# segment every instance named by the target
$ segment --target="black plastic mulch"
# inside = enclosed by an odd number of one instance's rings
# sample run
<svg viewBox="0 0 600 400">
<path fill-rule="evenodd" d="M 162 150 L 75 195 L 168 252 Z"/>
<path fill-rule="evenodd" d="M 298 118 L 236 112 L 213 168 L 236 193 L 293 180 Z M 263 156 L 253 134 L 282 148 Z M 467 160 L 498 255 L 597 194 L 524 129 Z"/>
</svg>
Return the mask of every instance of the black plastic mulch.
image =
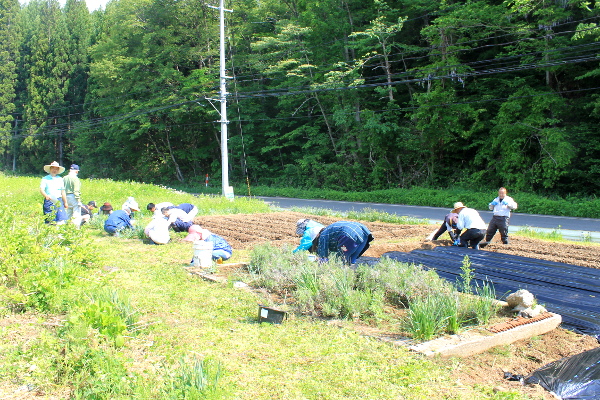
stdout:
<svg viewBox="0 0 600 400">
<path fill-rule="evenodd" d="M 402 262 L 420 264 L 429 269 L 435 269 L 439 276 L 453 283 L 460 279 L 463 257 L 468 255 L 475 273 L 474 284 L 481 284 L 486 281 L 493 283 L 498 299 L 503 299 L 509 294 L 519 289 L 525 289 L 533 293 L 539 303 L 550 311 L 561 315 L 563 319 L 562 326 L 577 332 L 594 336 L 600 341 L 600 269 L 596 269 L 573 265 L 480 250 L 475 250 L 457 247 L 437 247 L 432 250 L 414 250 L 409 253 L 397 252 L 389 252 L 382 255 Z"/>
</svg>

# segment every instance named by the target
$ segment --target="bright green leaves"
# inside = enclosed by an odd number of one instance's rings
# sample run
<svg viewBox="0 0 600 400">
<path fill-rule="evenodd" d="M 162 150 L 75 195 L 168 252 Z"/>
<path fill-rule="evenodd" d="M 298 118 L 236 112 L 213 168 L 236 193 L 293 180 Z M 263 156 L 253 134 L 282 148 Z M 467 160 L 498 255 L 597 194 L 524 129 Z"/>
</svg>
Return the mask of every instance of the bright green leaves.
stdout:
<svg viewBox="0 0 600 400">
<path fill-rule="evenodd" d="M 486 142 L 488 146 L 480 152 L 479 161 L 485 160 L 484 168 L 498 177 L 502 182 L 506 182 L 516 189 L 551 188 L 566 171 L 574 154 L 573 146 L 569 143 L 567 131 L 561 124 L 562 115 L 565 109 L 565 101 L 558 96 L 551 93 L 539 92 L 527 86 L 523 86 L 515 91 L 514 95 L 501 105 L 498 115 L 493 121 L 494 125 Z"/>
</svg>

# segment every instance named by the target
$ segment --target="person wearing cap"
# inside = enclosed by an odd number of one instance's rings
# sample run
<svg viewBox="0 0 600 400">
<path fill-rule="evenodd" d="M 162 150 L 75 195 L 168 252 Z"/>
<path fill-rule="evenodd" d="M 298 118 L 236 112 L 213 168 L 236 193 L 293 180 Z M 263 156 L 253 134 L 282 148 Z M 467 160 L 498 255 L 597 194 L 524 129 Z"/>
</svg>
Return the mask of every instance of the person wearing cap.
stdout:
<svg viewBox="0 0 600 400">
<path fill-rule="evenodd" d="M 358 222 L 340 221 L 327 226 L 320 231 L 313 241 L 313 245 L 311 251 L 316 252 L 320 259 L 324 261 L 328 259 L 330 254 L 335 254 L 347 264 L 354 264 L 359 257 L 370 247 L 370 243 L 373 239 L 372 234 L 366 226 Z"/>
<path fill-rule="evenodd" d="M 457 213 L 458 217 L 456 225 L 456 228 L 460 230 L 467 229 L 460 235 L 458 247 L 470 247 L 474 249 L 479 249 L 479 244 L 484 238 L 486 230 L 486 225 L 477 210 L 464 206 L 462 202 L 458 202 L 454 204 L 454 207 L 451 213 Z"/>
<path fill-rule="evenodd" d="M 161 218 L 165 218 L 164 217 L 162 213 L 162 209 L 165 208 L 174 207 L 174 204 L 169 202 L 162 202 L 157 204 L 153 203 L 148 203 L 147 206 L 147 210 L 151 211 L 153 213 L 153 217 Z"/>
<path fill-rule="evenodd" d="M 499 230 L 503 244 L 508 244 L 508 228 L 511 212 L 517 208 L 517 204 L 509 195 L 508 197 L 506 188 L 502 187 L 498 191 L 498 196 L 493 201 L 489 203 L 489 209 L 493 212 L 493 216 L 487 228 L 486 235 L 485 234 L 486 245 L 490 243 L 497 231 Z"/>
<path fill-rule="evenodd" d="M 68 219 L 72 221 L 76 226 L 80 226 L 82 223 L 81 198 L 81 183 L 78 177 L 78 175 L 80 168 L 77 164 L 72 164 L 68 174 L 63 178 L 68 207 L 67 212 Z"/>
<path fill-rule="evenodd" d="M 228 242 L 224 238 L 205 229 L 198 225 L 194 224 L 187 229 L 189 233 L 184 240 L 187 241 L 194 242 L 199 240 L 204 241 L 211 242 L 213 246 L 212 256 L 213 260 L 228 260 L 232 255 L 232 248 Z"/>
<path fill-rule="evenodd" d="M 456 228 L 456 224 L 458 219 L 458 214 L 451 212 L 446 215 L 443 222 L 438 230 L 430 235 L 426 240 L 437 240 L 441 235 L 447 231 L 450 237 L 453 242 L 457 240 L 461 232 L 461 231 Z"/>
<path fill-rule="evenodd" d="M 144 232 L 146 236 L 150 239 L 152 243 L 160 245 L 162 244 L 166 244 L 170 241 L 169 226 L 169 222 L 161 215 L 157 217 L 155 216 L 147 226 L 145 227 Z"/>
<path fill-rule="evenodd" d="M 122 230 L 127 229 L 132 229 L 133 227 L 130 215 L 131 212 L 129 208 L 122 210 L 116 210 L 111 212 L 104 225 L 104 230 L 111 235 L 118 235 Z"/>
<path fill-rule="evenodd" d="M 296 228 L 296 235 L 302 235 L 299 246 L 293 250 L 293 254 L 299 251 L 306 251 L 310 250 L 313 241 L 318 234 L 325 226 L 313 220 L 309 219 L 301 219 L 297 221 Z"/>
<path fill-rule="evenodd" d="M 45 165 L 43 169 L 48 175 L 41 179 L 40 188 L 39 190 L 44 198 L 43 205 L 43 212 L 46 217 L 46 223 L 56 222 L 58 224 L 64 224 L 68 218 L 66 210 L 68 210 L 68 206 L 63 178 L 58 175 L 64 172 L 65 168 L 61 166 L 55 160 L 51 164 Z M 53 221 L 51 218 L 52 213 L 55 215 Z"/>
<path fill-rule="evenodd" d="M 105 202 L 100 208 L 100 213 L 98 214 L 105 215 L 109 215 L 113 212 L 113 208 L 111 204 L 109 202 Z"/>
<path fill-rule="evenodd" d="M 85 224 L 88 221 L 93 217 L 93 211 L 97 208 L 96 206 L 96 202 L 94 201 L 90 201 L 86 204 L 81 206 L 81 225 Z"/>
</svg>

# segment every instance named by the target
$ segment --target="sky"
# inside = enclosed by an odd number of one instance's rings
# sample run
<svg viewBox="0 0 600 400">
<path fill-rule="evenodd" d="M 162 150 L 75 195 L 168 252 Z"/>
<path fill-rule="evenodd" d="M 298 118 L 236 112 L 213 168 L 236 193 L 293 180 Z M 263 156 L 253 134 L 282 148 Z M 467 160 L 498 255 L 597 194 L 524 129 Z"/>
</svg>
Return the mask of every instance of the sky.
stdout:
<svg viewBox="0 0 600 400">
<path fill-rule="evenodd" d="M 88 8 L 90 12 L 96 10 L 101 6 L 104 10 L 106 3 L 110 0 L 85 0 Z M 59 3 L 63 6 L 65 5 L 66 1 L 67 0 L 59 0 Z M 29 1 L 27 0 L 20 0 L 21 4 L 25 4 Z"/>
</svg>

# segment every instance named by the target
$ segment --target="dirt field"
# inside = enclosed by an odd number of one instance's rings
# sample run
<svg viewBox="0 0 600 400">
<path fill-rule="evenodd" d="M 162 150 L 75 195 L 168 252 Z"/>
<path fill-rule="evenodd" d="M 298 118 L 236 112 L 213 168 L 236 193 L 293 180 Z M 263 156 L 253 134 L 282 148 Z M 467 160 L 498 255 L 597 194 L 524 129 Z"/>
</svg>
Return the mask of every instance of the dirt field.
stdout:
<svg viewBox="0 0 600 400">
<path fill-rule="evenodd" d="M 477 384 L 493 385 L 498 391 L 517 390 L 536 398 L 550 399 L 555 398 L 540 387 L 523 387 L 520 382 L 504 380 L 504 372 L 515 374 L 526 375 L 548 363 L 599 346 L 598 341 L 592 337 L 581 335 L 562 329 L 557 329 L 544 335 L 525 340 L 472 357 L 453 361 L 439 360 L 453 370 L 457 381 L 470 386 Z M 294 235 L 296 222 L 299 218 L 311 218 L 325 225 L 335 222 L 336 218 L 316 216 L 293 212 L 281 212 L 270 214 L 212 216 L 197 217 L 195 222 L 227 239 L 234 249 L 248 249 L 259 243 L 270 242 L 275 245 L 289 244 L 295 246 L 299 243 L 299 238 Z M 600 245 L 571 243 L 556 243 L 512 235 L 510 245 L 501 245 L 498 237 L 485 250 L 573 264 L 593 268 L 600 268 Z M 430 242 L 423 240 L 436 227 L 428 225 L 400 225 L 381 223 L 363 222 L 371 231 L 375 239 L 364 256 L 378 257 L 389 251 L 409 251 L 419 248 L 431 248 L 438 245 L 451 245 L 449 239 Z"/>
</svg>

